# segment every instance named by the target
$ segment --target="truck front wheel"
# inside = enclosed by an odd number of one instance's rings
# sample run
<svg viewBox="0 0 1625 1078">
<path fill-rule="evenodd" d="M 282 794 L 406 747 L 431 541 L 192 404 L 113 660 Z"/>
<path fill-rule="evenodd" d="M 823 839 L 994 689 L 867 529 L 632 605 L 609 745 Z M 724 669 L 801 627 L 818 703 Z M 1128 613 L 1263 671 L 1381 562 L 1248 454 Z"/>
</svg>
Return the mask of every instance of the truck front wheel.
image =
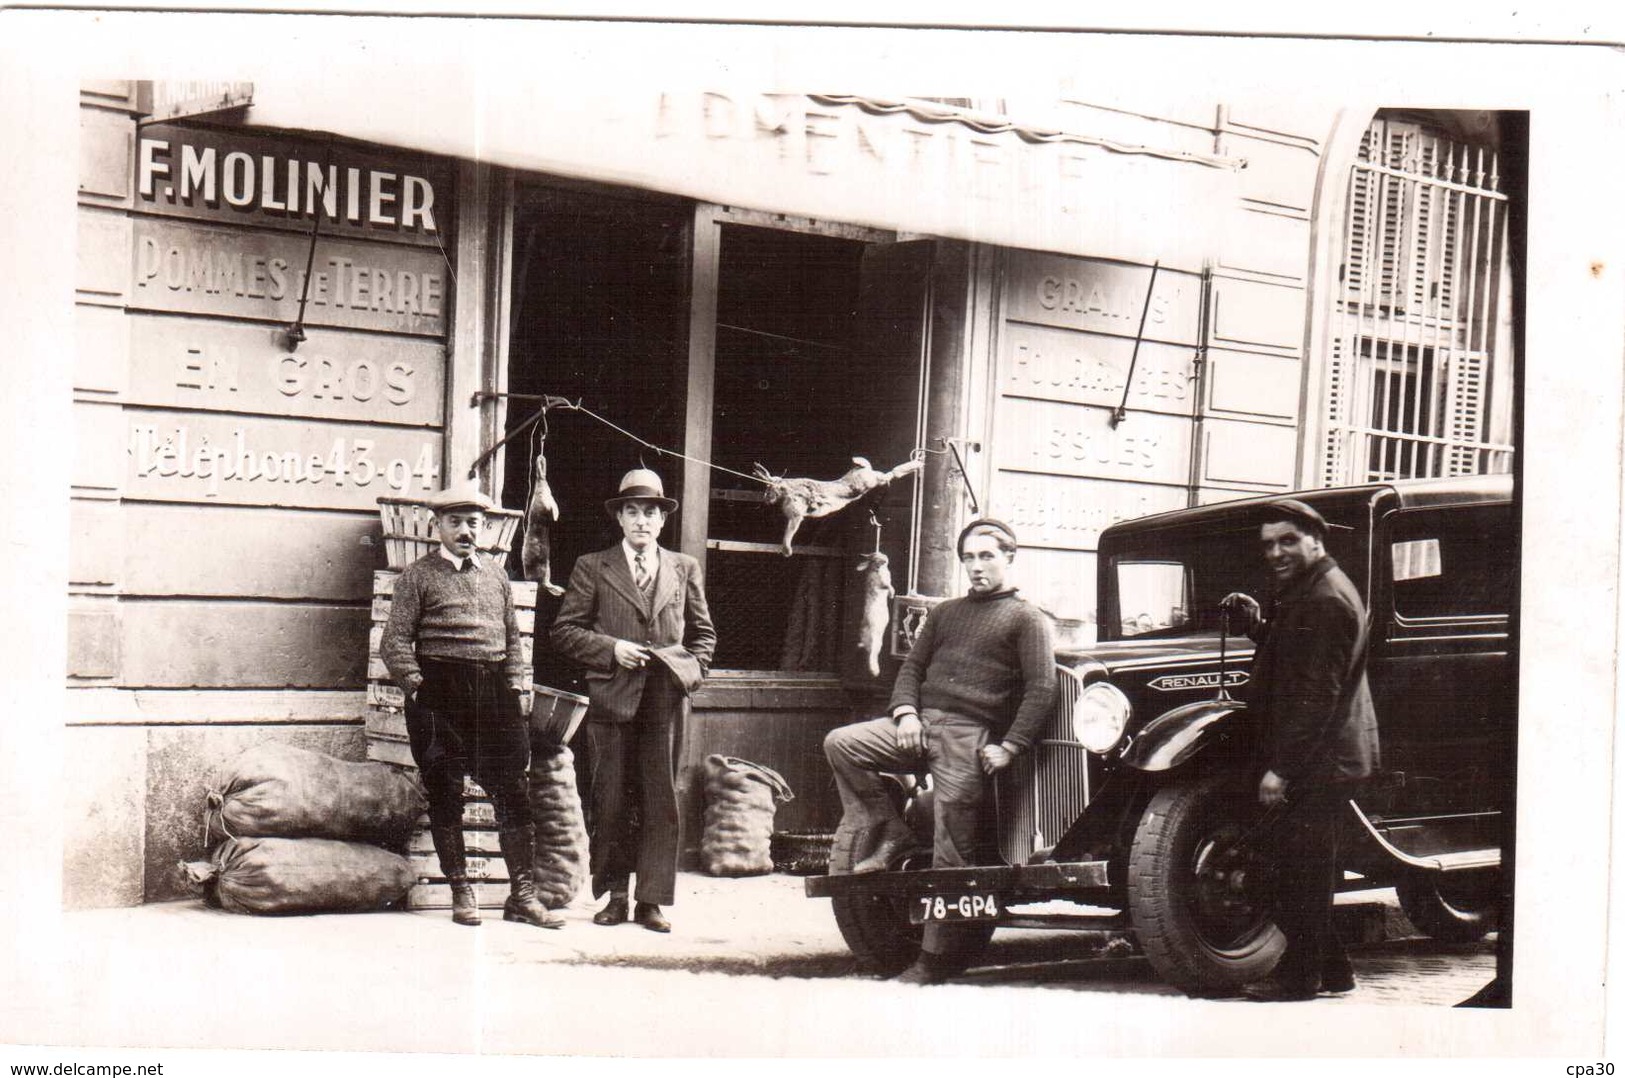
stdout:
<svg viewBox="0 0 1625 1078">
<path fill-rule="evenodd" d="M 1278 961 L 1286 942 L 1268 912 L 1269 866 L 1266 857 L 1245 840 L 1260 811 L 1249 790 L 1222 774 L 1178 781 L 1157 791 L 1141 816 L 1129 853 L 1127 879 L 1129 913 L 1141 946 L 1160 978 L 1190 993 L 1230 989 L 1266 976 Z"/>
<path fill-rule="evenodd" d="M 910 965 L 920 953 L 924 926 L 910 923 L 906 898 L 877 895 L 835 896 L 831 901 L 838 929 L 862 970 L 883 976 L 895 975 Z M 961 969 L 973 964 L 985 948 L 994 930 L 993 923 L 960 925 L 954 933 L 954 965 Z M 852 846 L 855 836 L 843 828 L 837 831 L 831 850 L 829 869 L 831 875 L 847 874 L 854 860 Z M 894 870 L 917 870 L 930 868 L 930 853 L 924 851 L 895 866 Z"/>
</svg>

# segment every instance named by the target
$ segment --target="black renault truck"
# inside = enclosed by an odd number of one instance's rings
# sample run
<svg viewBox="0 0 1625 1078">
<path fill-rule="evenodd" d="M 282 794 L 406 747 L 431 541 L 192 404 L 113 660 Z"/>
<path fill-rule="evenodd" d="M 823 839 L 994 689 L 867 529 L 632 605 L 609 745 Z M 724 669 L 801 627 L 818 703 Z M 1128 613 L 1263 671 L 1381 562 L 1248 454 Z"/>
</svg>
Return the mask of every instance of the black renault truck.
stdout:
<svg viewBox="0 0 1625 1078">
<path fill-rule="evenodd" d="M 888 871 L 850 876 L 851 835 L 837 832 L 828 874 L 805 881 L 809 896 L 830 898 L 843 937 L 864 968 L 893 973 L 914 960 L 927 921 L 962 923 L 959 937 L 984 943 L 998 927 L 1130 931 L 1161 979 L 1195 994 L 1230 988 L 1266 975 L 1285 945 L 1270 916 L 1271 868 L 1265 852 L 1268 824 L 1256 799 L 1258 720 L 1244 702 L 1253 645 L 1230 626 L 1219 601 L 1231 591 L 1268 595 L 1258 538 L 1258 509 L 1269 499 L 1242 499 L 1121 522 L 1102 532 L 1098 548 L 1098 644 L 1057 653 L 1060 688 L 1043 740 L 997 776 L 988 811 L 985 866 L 930 870 L 930 793 L 914 776 L 898 776 L 898 799 L 921 841 Z M 1449 941 L 1474 941 L 1495 927 L 1499 904 L 1503 814 L 1512 811 L 1517 689 L 1510 644 L 1518 591 L 1518 532 L 1511 476 L 1399 481 L 1296 493 L 1331 524 L 1325 544 L 1366 600 L 1371 620 L 1367 668 L 1380 723 L 1382 770 L 1348 806 L 1343 889 L 1394 888 L 1404 913 L 1421 932 Z"/>
</svg>

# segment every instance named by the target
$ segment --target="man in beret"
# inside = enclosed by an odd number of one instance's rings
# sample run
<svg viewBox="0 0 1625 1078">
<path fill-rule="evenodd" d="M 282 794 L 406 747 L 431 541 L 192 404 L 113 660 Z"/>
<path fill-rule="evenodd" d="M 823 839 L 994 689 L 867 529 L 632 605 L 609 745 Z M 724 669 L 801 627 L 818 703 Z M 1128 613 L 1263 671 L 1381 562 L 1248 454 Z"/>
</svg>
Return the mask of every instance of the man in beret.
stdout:
<svg viewBox="0 0 1625 1078">
<path fill-rule="evenodd" d="M 1274 583 L 1268 609 L 1243 592 L 1224 597 L 1223 605 L 1246 616 L 1248 633 L 1258 644 L 1250 673 L 1248 703 L 1264 720 L 1258 800 L 1276 814 L 1274 850 L 1277 862 L 1277 922 L 1288 944 L 1271 978 L 1246 988 L 1247 996 L 1263 1001 L 1309 1000 L 1319 992 L 1345 992 L 1354 989 L 1354 972 L 1333 927 L 1331 907 L 1340 875 L 1337 839 L 1347 803 L 1378 766 L 1378 727 L 1365 670 L 1368 623 L 1359 592 L 1324 547 L 1328 525 L 1315 508 L 1293 498 L 1271 502 L 1259 515 L 1261 551 Z"/>
<path fill-rule="evenodd" d="M 529 710 L 530 673 L 524 660 L 509 578 L 501 564 L 485 562 L 475 547 L 492 500 L 472 486 L 443 489 L 428 500 L 441 546 L 408 566 L 396 581 L 380 649 L 391 676 L 407 696 L 406 718 L 411 749 L 428 797 L 431 835 L 442 872 L 451 885 L 454 922 L 464 925 L 480 924 L 477 899 L 468 877 L 463 832 L 464 775 L 471 775 L 492 800 L 511 891 L 502 918 L 547 928 L 561 928 L 565 921 L 542 904 L 534 888 L 534 828 L 528 794 L 529 739 L 524 716 Z"/>
<path fill-rule="evenodd" d="M 690 698 L 711 662 L 716 639 L 704 593 L 701 568 L 694 558 L 659 547 L 658 537 L 678 501 L 666 497 L 658 474 L 642 468 L 629 471 L 604 507 L 622 530 L 624 540 L 609 549 L 578 557 L 549 638 L 555 650 L 585 667 L 590 704 L 585 724 L 591 766 L 588 798 L 592 813 L 590 844 L 593 893 L 611 895 L 593 923 L 610 927 L 627 921 L 631 877 L 636 874 L 634 921 L 650 931 L 669 933 L 672 927 L 660 907 L 673 903 L 680 830 L 675 777 Z"/>
<path fill-rule="evenodd" d="M 1045 614 L 1020 596 L 1007 579 L 1018 548 L 1014 531 L 1001 521 L 985 517 L 965 526 L 956 547 L 969 581 L 968 595 L 940 603 L 930 612 L 896 679 L 887 715 L 830 731 L 823 744 L 843 803 L 842 838 L 851 840 L 854 874 L 890 869 L 913 844 L 911 831 L 895 811 L 879 772 L 909 773 L 928 767 L 935 791 L 932 867 L 943 868 L 976 864 L 979 820 L 986 782 L 1032 745 L 1049 716 L 1056 684 L 1051 623 Z M 897 977 L 902 983 L 939 984 L 958 969 L 957 939 L 952 926 L 927 924 L 919 960 Z"/>
</svg>

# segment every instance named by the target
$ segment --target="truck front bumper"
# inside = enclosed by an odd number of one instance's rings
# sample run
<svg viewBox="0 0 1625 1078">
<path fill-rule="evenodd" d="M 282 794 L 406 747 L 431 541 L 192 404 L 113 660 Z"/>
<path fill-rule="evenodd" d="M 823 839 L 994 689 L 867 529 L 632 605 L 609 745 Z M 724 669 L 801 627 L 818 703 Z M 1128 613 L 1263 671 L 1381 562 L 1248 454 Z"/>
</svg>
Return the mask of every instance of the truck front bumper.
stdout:
<svg viewBox="0 0 1625 1078">
<path fill-rule="evenodd" d="M 827 898 L 868 895 L 883 895 L 904 898 L 932 895 L 991 894 L 1000 896 L 1004 903 L 1040 901 L 1051 898 L 1081 898 L 1108 890 L 1107 861 L 1041 863 L 1032 865 L 973 867 L 810 877 L 804 881 L 808 897 Z"/>
</svg>

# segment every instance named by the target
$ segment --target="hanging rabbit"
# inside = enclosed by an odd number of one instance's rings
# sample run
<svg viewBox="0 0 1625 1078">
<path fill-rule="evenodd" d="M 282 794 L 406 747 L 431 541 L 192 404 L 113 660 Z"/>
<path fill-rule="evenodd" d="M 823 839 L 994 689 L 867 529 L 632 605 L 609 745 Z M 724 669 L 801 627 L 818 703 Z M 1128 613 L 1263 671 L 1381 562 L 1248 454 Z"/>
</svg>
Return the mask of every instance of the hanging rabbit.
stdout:
<svg viewBox="0 0 1625 1078">
<path fill-rule="evenodd" d="M 551 582 L 550 526 L 560 518 L 560 510 L 547 481 L 547 461 L 544 453 L 545 441 L 544 435 L 539 441 L 534 463 L 532 488 L 525 515 L 526 531 L 521 553 L 523 574 L 526 579 L 538 582 L 547 593 L 555 597 L 564 594 L 564 588 Z"/>
<path fill-rule="evenodd" d="M 756 477 L 768 487 L 764 501 L 779 505 L 787 521 L 782 541 L 782 552 L 787 558 L 793 554 L 792 541 L 803 520 L 828 516 L 844 508 L 870 492 L 924 468 L 924 460 L 912 459 L 887 472 L 879 472 L 863 457 L 852 457 L 854 466 L 837 480 L 825 481 L 802 478 L 776 478 L 759 463 L 754 466 Z"/>
</svg>

